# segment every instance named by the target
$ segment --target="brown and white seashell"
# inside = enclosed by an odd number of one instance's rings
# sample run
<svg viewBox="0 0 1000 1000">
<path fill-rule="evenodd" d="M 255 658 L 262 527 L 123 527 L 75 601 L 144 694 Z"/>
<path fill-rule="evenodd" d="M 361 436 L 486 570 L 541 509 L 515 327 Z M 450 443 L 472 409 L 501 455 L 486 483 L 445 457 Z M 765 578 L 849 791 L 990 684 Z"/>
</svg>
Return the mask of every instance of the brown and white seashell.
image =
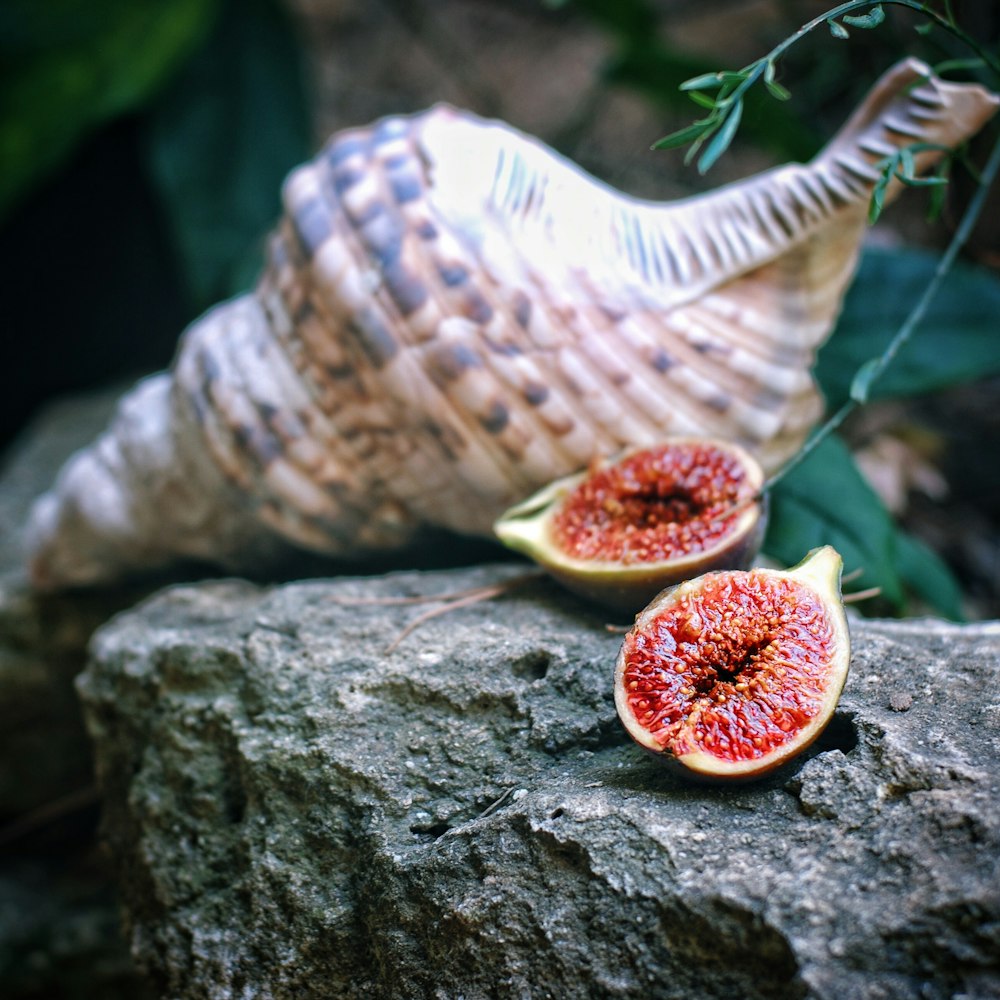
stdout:
<svg viewBox="0 0 1000 1000">
<path fill-rule="evenodd" d="M 887 73 L 833 141 L 810 164 L 783 166 L 696 198 L 661 205 L 620 195 L 529 136 L 446 106 L 337 134 L 313 161 L 292 172 L 284 188 L 285 214 L 271 240 L 267 264 L 256 291 L 216 307 L 187 329 L 171 372 L 150 378 L 127 395 L 106 435 L 68 462 L 52 491 L 38 500 L 29 529 L 32 579 L 41 587 L 106 581 L 188 557 L 239 568 L 263 556 L 279 540 L 344 556 L 401 545 L 424 525 L 485 535 L 500 512 L 542 485 L 585 466 L 592 458 L 678 434 L 720 437 L 740 443 L 772 470 L 796 450 L 822 410 L 809 367 L 834 321 L 855 264 L 880 158 L 909 143 L 958 144 L 995 112 L 998 98 L 977 86 L 942 82 L 920 63 L 909 59 Z M 926 168 L 938 154 L 921 153 L 917 161 Z"/>
</svg>

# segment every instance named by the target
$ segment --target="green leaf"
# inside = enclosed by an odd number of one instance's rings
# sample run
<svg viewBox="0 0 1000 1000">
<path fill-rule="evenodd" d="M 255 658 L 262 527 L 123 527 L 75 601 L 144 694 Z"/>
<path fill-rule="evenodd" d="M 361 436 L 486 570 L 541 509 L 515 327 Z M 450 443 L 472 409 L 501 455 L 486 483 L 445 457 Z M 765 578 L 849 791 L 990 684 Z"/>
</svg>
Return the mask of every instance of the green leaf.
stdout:
<svg viewBox="0 0 1000 1000">
<path fill-rule="evenodd" d="M 967 72 L 978 72 L 986 67 L 985 61 L 981 58 L 959 58 L 942 61 L 934 64 L 933 71 L 938 76 L 958 71 Z"/>
<path fill-rule="evenodd" d="M 828 27 L 832 36 L 839 39 L 847 39 L 850 37 L 848 31 L 838 22 L 831 18 L 827 20 Z"/>
<path fill-rule="evenodd" d="M 698 171 L 703 174 L 707 172 L 729 146 L 738 128 L 742 113 L 742 101 L 736 101 L 727 114 L 721 126 L 711 140 L 699 159 L 698 164 Z"/>
<path fill-rule="evenodd" d="M 948 184 L 947 178 L 935 176 L 926 176 L 924 177 L 914 177 L 904 179 L 904 183 L 911 187 L 940 187 Z"/>
<path fill-rule="evenodd" d="M 681 91 L 685 91 L 709 89 L 717 89 L 721 87 L 731 88 L 746 80 L 746 74 L 738 71 L 722 70 L 696 76 L 685 81 L 678 86 Z"/>
<path fill-rule="evenodd" d="M 899 175 L 904 182 L 916 179 L 916 166 L 913 151 L 907 147 L 903 147 L 898 151 L 899 165 Z"/>
<path fill-rule="evenodd" d="M 899 609 L 903 603 L 903 591 L 896 565 L 896 532 L 891 516 L 859 472 L 847 448 L 839 438 L 832 436 L 822 442 L 813 453 L 776 485 L 771 495 L 771 513 L 764 551 L 787 565 L 795 565 L 813 547 L 831 544 L 843 556 L 845 573 L 862 571 L 848 586 L 855 591 L 879 586 L 885 598 Z"/>
<path fill-rule="evenodd" d="M 843 15 L 843 21 L 847 24 L 862 29 L 869 29 L 874 28 L 881 24 L 885 19 L 885 14 L 881 5 L 875 5 L 867 14 L 859 15 Z"/>
<path fill-rule="evenodd" d="M 962 606 L 962 594 L 958 583 L 948 566 L 935 552 L 918 539 L 903 531 L 898 531 L 896 542 L 897 568 L 906 587 L 938 614 L 953 621 L 965 621 Z"/>
<path fill-rule="evenodd" d="M 913 396 L 1000 373 L 1000 280 L 989 271 L 968 265 L 956 264 L 946 277 L 913 336 L 872 388 L 871 399 Z M 840 406 L 849 396 L 855 373 L 867 361 L 883 351 L 934 274 L 939 257 L 927 251 L 870 249 L 865 252 L 834 332 L 820 353 L 815 373 L 832 409 Z"/>
<path fill-rule="evenodd" d="M 280 187 L 287 172 L 309 154 L 310 136 L 298 45 L 286 15 L 275 0 L 228 0 L 215 31 L 150 115 L 146 145 L 149 167 L 172 228 L 178 253 L 195 302 L 201 308 L 247 288 L 263 265 L 263 237 L 280 213 Z"/>
<path fill-rule="evenodd" d="M 652 144 L 651 149 L 666 149 L 680 147 L 699 138 L 715 128 L 715 121 L 711 119 L 701 119 L 686 127 L 669 134 Z"/>
<path fill-rule="evenodd" d="M 790 91 L 782 85 L 774 81 L 765 80 L 765 85 L 770 94 L 777 99 L 783 101 L 789 100 L 792 96 Z"/>
<path fill-rule="evenodd" d="M 85 136 L 108 120 L 141 106 L 155 94 L 201 41 L 214 20 L 218 4 L 212 0 L 162 0 L 156 3 L 137 3 L 132 0 L 103 0 L 99 3 L 86 3 L 81 0 L 6 0 L 0 6 L 0 162 L 0 217 L 59 165 Z"/>
<path fill-rule="evenodd" d="M 790 99 L 791 95 L 790 91 L 776 81 L 776 63 L 772 60 L 768 60 L 764 67 L 763 80 L 765 85 L 771 95 L 780 100 L 784 101 Z"/>
<path fill-rule="evenodd" d="M 723 83 L 722 75 L 716 72 L 701 75 L 687 80 L 680 84 L 679 88 L 681 91 L 704 90 L 718 89 Z"/>
<path fill-rule="evenodd" d="M 692 91 L 687 94 L 693 103 L 710 110 L 714 110 L 716 106 L 716 99 L 709 96 L 698 91 Z"/>
<path fill-rule="evenodd" d="M 893 176 L 892 162 L 886 164 L 880 176 L 873 189 L 868 212 L 868 220 L 871 225 L 877 221 L 883 211 L 888 188 Z"/>
<path fill-rule="evenodd" d="M 860 367 L 851 382 L 849 393 L 852 400 L 860 404 L 867 402 L 871 385 L 878 375 L 881 362 L 881 358 L 871 358 Z"/>
</svg>

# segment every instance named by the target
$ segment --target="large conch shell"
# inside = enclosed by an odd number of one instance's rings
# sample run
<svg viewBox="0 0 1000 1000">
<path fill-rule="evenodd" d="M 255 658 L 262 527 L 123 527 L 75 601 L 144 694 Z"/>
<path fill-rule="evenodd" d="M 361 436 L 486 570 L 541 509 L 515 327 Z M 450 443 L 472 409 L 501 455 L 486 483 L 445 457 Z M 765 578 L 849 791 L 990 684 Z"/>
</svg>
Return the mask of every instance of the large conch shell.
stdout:
<svg viewBox="0 0 1000 1000">
<path fill-rule="evenodd" d="M 592 458 L 678 434 L 718 436 L 744 445 L 771 471 L 796 450 L 822 410 L 809 368 L 834 320 L 855 263 L 880 159 L 909 143 L 958 144 L 995 113 L 997 98 L 978 86 L 943 82 L 915 59 L 892 68 L 825 150 L 808 165 L 786 165 L 705 195 L 666 205 L 618 194 L 535 140 L 505 126 L 445 106 L 336 135 L 314 160 L 291 173 L 284 188 L 285 215 L 270 242 L 268 264 L 255 292 L 215 307 L 186 330 L 172 372 L 147 379 L 124 398 L 111 428 L 92 447 L 74 456 L 33 512 L 29 533 L 32 579 L 41 587 L 101 582 L 187 557 L 240 569 L 263 557 L 280 539 L 326 553 L 348 555 L 402 545 L 423 525 L 485 535 L 500 512 L 545 483 L 584 467 Z M 939 154 L 917 156 L 925 169 Z"/>
</svg>

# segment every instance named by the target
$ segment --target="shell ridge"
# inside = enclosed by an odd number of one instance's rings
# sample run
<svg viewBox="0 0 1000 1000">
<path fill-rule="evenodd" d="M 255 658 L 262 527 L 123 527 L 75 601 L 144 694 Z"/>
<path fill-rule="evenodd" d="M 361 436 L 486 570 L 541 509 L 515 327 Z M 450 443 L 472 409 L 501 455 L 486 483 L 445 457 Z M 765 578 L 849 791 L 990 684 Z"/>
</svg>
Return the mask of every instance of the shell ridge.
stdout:
<svg viewBox="0 0 1000 1000">
<path fill-rule="evenodd" d="M 461 441 L 462 457 L 454 453 L 449 461 L 442 462 L 440 435 L 419 431 L 414 437 L 415 450 L 424 452 L 423 468 L 435 461 L 440 470 L 451 473 L 447 488 L 454 496 L 466 495 L 465 504 L 487 496 L 494 503 L 499 493 L 505 501 L 516 495 L 528 485 L 517 461 L 497 435 L 513 433 L 505 426 L 511 418 L 509 400 L 496 390 L 502 386 L 479 377 L 489 352 L 478 341 L 480 325 L 468 319 L 470 331 L 461 341 L 464 354 L 463 371 L 453 379 L 434 374 L 434 368 L 450 361 L 442 323 L 437 336 L 425 350 L 418 343 L 409 343 L 416 349 L 411 356 L 393 362 L 378 378 L 399 411 L 412 410 L 436 413 L 436 425 L 452 424 L 451 439 Z M 430 240 L 420 247 L 428 297 L 436 302 L 440 316 L 455 315 L 455 304 L 450 301 L 440 262 L 430 253 L 435 241 Z M 524 196 L 526 174 L 515 159 L 510 167 L 517 181 L 509 187 L 511 202 L 519 204 Z M 473 289 L 491 313 L 500 306 L 468 276 L 467 270 L 461 284 L 466 294 Z M 461 255 L 468 260 L 475 248 L 466 242 Z M 455 237 L 462 243 L 466 234 L 457 230 Z M 395 317 L 396 322 L 406 331 L 401 317 Z M 430 205 L 433 219 L 436 206 Z M 498 158 L 498 176 L 502 161 Z"/>
<path fill-rule="evenodd" d="M 379 445 L 399 423 L 401 411 L 391 408 L 375 372 L 389 364 L 399 351 L 398 335 L 408 329 L 392 314 L 395 304 L 381 305 L 385 318 L 373 307 L 379 302 L 375 285 L 366 284 L 376 265 L 389 266 L 396 262 L 403 228 L 394 205 L 414 198 L 413 177 L 403 172 L 406 163 L 398 163 L 394 186 L 373 183 L 374 135 L 383 129 L 378 146 L 386 162 L 395 156 L 393 144 L 404 140 L 406 131 L 387 119 L 370 132 L 354 130 L 335 139 L 313 165 L 314 176 L 300 183 L 328 203 L 333 223 L 323 244 L 313 249 L 314 270 L 297 269 L 322 279 L 319 284 L 298 278 L 286 295 L 301 296 L 325 317 L 327 328 L 343 330 L 341 343 L 349 349 L 343 360 L 335 363 L 342 392 L 348 385 L 345 376 L 356 382 L 349 420 L 339 415 L 345 404 L 326 393 L 317 396 L 312 420 L 330 454 L 340 454 L 340 464 L 351 476 L 340 475 L 326 488 L 335 493 L 344 511 L 342 530 L 350 544 L 377 547 L 394 544 L 411 531 L 416 519 L 390 497 L 387 479 L 396 488 L 413 491 L 419 481 L 406 473 L 413 464 L 419 464 L 425 477 L 431 468 L 447 468 L 439 460 L 401 463 L 392 450 Z M 337 342 L 327 334 L 293 339 L 310 321 L 301 319 L 286 337 L 286 350 L 300 345 L 298 370 L 316 390 L 323 386 L 323 370 L 331 371 L 326 346 Z M 292 215 L 297 197 L 302 197 L 291 180 L 284 191 Z M 382 454 L 383 462 L 372 464 L 371 455 Z M 333 535 L 341 532 L 333 521 L 328 528 Z M 341 245 L 347 252 L 328 253 Z"/>
<path fill-rule="evenodd" d="M 333 415 L 333 427 L 340 430 L 340 441 L 346 444 L 363 479 L 354 486 L 359 509 L 384 502 L 387 481 L 409 493 L 419 493 L 421 480 L 410 471 L 417 468 L 425 481 L 433 470 L 446 471 L 454 463 L 442 460 L 441 439 L 419 431 L 413 436 L 408 454 L 400 456 L 388 449 L 375 449 L 384 455 L 382 463 L 371 464 L 374 443 L 400 423 L 408 407 L 428 409 L 424 380 L 414 377 L 413 364 L 395 365 L 400 346 L 410 346 L 413 340 L 392 296 L 373 287 L 366 293 L 343 301 L 339 310 L 346 334 L 354 340 L 354 359 L 350 367 L 364 388 L 365 397 L 380 403 L 354 409 L 355 418 L 345 425 Z M 332 236 L 350 248 L 344 264 L 361 277 L 375 265 L 397 263 L 407 234 L 398 204 L 413 200 L 420 191 L 398 179 L 395 187 L 384 182 L 384 163 L 376 163 L 371 141 L 354 139 L 351 150 L 337 158 L 336 168 L 320 187 L 329 193 L 336 219 L 341 220 Z M 382 142 L 383 161 L 401 156 L 406 133 L 392 127 Z M 381 237 L 363 228 L 377 218 L 385 219 Z M 331 300 L 315 287 L 308 292 L 323 307 Z M 356 188 L 364 171 L 369 171 L 368 190 Z M 339 287 L 336 281 L 327 288 L 335 296 Z M 401 511 L 393 508 L 393 521 L 398 522 Z M 374 333 L 380 340 L 365 342 Z M 350 203 L 344 200 L 353 187 Z M 397 162 L 397 171 L 407 165 Z M 434 481 L 436 489 L 445 484 Z M 390 126 L 396 119 L 385 120 Z"/>
<path fill-rule="evenodd" d="M 354 542 L 352 524 L 358 517 L 337 494 L 323 486 L 295 460 L 290 444 L 296 428 L 305 429 L 294 409 L 308 407 L 309 399 L 299 388 L 291 366 L 276 342 L 270 343 L 270 327 L 259 321 L 256 309 L 230 316 L 227 323 L 203 330 L 206 336 L 194 357 L 212 358 L 216 371 L 210 382 L 212 409 L 219 417 L 203 425 L 207 441 L 220 457 L 228 454 L 230 466 L 242 474 L 235 482 L 248 504 L 276 530 L 308 547 L 334 552 L 350 549 Z M 255 357 L 266 358 L 266 364 L 254 364 Z"/>
<path fill-rule="evenodd" d="M 466 434 L 476 440 L 481 454 L 477 461 L 486 470 L 502 468 L 504 487 L 497 486 L 495 473 L 473 478 L 492 498 L 500 488 L 507 500 L 516 498 L 536 481 L 521 468 L 525 449 L 534 441 L 544 441 L 551 436 L 535 417 L 532 408 L 518 405 L 518 394 L 528 380 L 541 381 L 541 373 L 526 371 L 518 379 L 510 364 L 501 366 L 504 352 L 493 348 L 488 338 L 492 329 L 517 359 L 530 365 L 532 353 L 524 355 L 525 340 L 510 303 L 499 296 L 501 282 L 491 275 L 487 261 L 483 259 L 482 242 L 489 237 L 489 226 L 483 223 L 472 241 L 460 229 L 454 236 L 462 245 L 462 258 L 475 264 L 464 268 L 461 295 L 473 293 L 488 315 L 481 321 L 470 318 L 461 320 L 468 331 L 455 336 L 447 335 L 449 319 L 440 325 L 437 338 L 418 352 L 418 359 Z M 530 178 L 519 158 L 500 150 L 493 186 L 501 184 L 506 168 L 514 179 L 507 187 L 507 197 L 511 205 L 528 205 L 539 197 L 537 182 Z M 463 306 L 454 300 L 460 290 L 447 287 L 447 281 L 431 280 L 427 285 L 443 316 L 454 316 Z M 554 454 L 533 456 L 535 475 Z M 532 433 L 524 432 L 525 421 L 534 425 Z M 565 454 L 558 464 L 566 465 Z"/>
</svg>

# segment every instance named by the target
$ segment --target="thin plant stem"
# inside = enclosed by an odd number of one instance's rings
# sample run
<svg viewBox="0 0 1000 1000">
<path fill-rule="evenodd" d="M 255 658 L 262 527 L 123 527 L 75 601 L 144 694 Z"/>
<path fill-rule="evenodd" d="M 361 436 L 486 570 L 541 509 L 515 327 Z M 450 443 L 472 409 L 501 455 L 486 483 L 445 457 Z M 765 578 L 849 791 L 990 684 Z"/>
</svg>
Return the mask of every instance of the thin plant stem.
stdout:
<svg viewBox="0 0 1000 1000">
<path fill-rule="evenodd" d="M 948 16 L 944 16 L 928 7 L 920 0 L 882 0 L 882 5 L 891 5 L 905 7 L 924 15 L 938 26 L 954 35 L 970 48 L 996 72 L 1000 74 L 1000 61 L 957 25 L 948 9 Z M 760 61 L 762 65 L 777 58 L 799 41 L 807 34 L 830 21 L 862 8 L 879 6 L 877 0 L 850 0 L 826 11 L 806 23 L 780 43 Z"/>
<path fill-rule="evenodd" d="M 875 597 L 881 596 L 882 588 L 878 586 L 874 586 L 866 589 L 852 592 L 842 596 L 842 602 L 846 604 L 849 603 L 855 603 L 871 599 Z"/>
<path fill-rule="evenodd" d="M 687 157 L 693 156 L 703 143 L 714 135 L 714 140 L 698 164 L 699 171 L 705 173 L 728 145 L 738 125 L 744 94 L 762 78 L 767 82 L 778 58 L 808 34 L 825 24 L 841 26 L 837 19 L 863 9 L 872 9 L 890 5 L 907 8 L 921 14 L 934 24 L 953 35 L 972 50 L 995 74 L 1000 75 L 1000 60 L 961 28 L 955 21 L 949 5 L 944 16 L 928 7 L 920 0 L 848 0 L 808 21 L 759 59 L 742 68 L 736 76 L 742 76 L 738 83 L 727 83 L 722 86 L 709 117 L 690 127 L 696 131 Z M 683 129 L 654 144 L 654 148 L 664 148 L 669 145 L 684 144 L 685 135 L 691 129 Z"/>
<path fill-rule="evenodd" d="M 868 392 L 875 381 L 883 375 L 900 350 L 910 339 L 915 329 L 924 316 L 941 283 L 951 268 L 960 250 L 967 240 L 980 214 L 989 190 L 1000 171 L 1000 138 L 998 138 L 983 169 L 980 182 L 948 246 L 939 260 L 933 276 L 911 311 L 883 353 L 869 362 L 872 366 L 862 395 L 850 398 L 822 425 L 810 437 L 800 450 L 763 485 L 762 492 L 767 492 L 783 479 L 818 447 L 858 406 L 867 401 Z"/>
<path fill-rule="evenodd" d="M 977 188 L 948 246 L 938 262 L 931 280 L 883 353 L 863 364 L 854 377 L 850 396 L 806 441 L 794 456 L 765 481 L 757 495 L 738 506 L 757 501 L 796 468 L 860 406 L 868 401 L 871 389 L 912 336 L 978 219 L 987 195 L 1000 170 L 1000 143 L 998 139 L 982 172 L 977 178 Z M 702 157 L 699 167 L 704 173 L 727 145 L 738 119 L 739 106 L 745 93 L 762 78 L 767 81 L 777 59 L 813 30 L 855 11 L 893 5 L 915 11 L 968 46 L 996 75 L 1000 77 L 1000 60 L 957 25 L 949 0 L 944 0 L 944 14 L 937 12 L 919 0 L 849 0 L 811 19 L 777 45 L 768 54 L 741 69 L 739 83 L 722 85 L 711 116 L 696 125 L 705 125 L 693 140 L 689 156 L 717 129 L 725 131 L 729 116 L 736 115 L 725 141 Z M 682 138 L 685 130 L 662 139 L 660 145 Z"/>
</svg>

